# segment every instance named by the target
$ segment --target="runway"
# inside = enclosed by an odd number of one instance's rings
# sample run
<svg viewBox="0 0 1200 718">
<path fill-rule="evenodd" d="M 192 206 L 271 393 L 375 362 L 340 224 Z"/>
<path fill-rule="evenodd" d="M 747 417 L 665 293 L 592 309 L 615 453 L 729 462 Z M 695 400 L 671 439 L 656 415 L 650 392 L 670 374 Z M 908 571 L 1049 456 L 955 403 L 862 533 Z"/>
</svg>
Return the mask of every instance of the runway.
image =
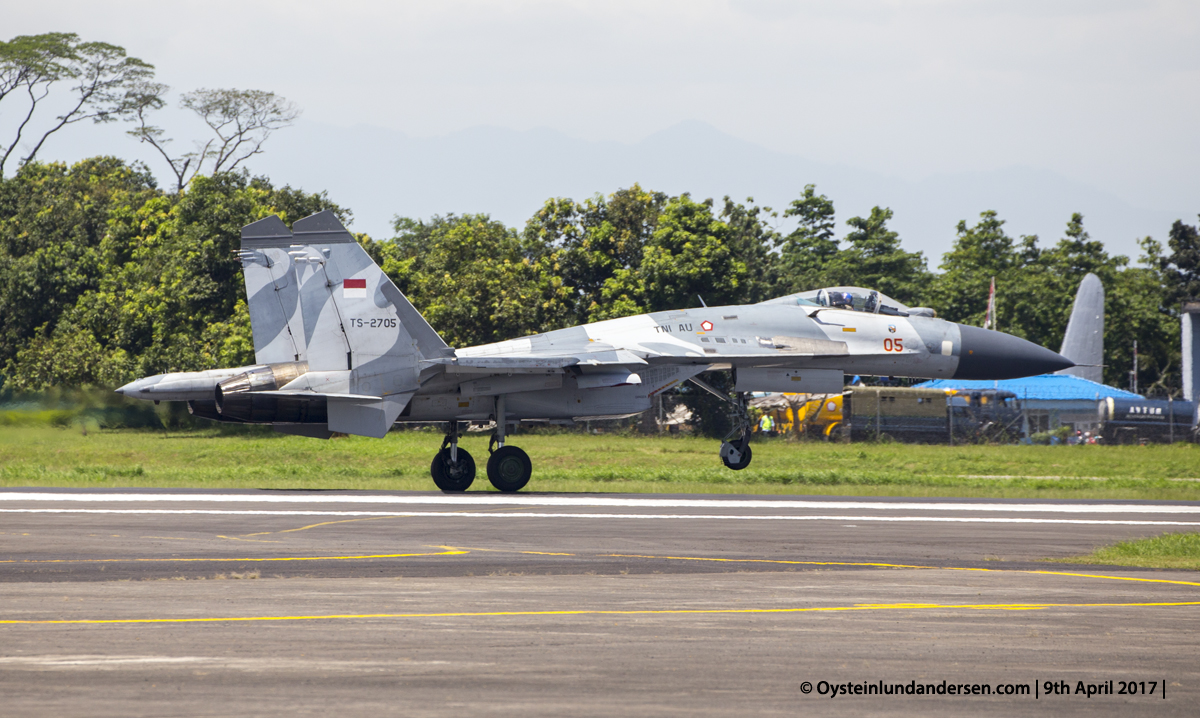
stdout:
<svg viewBox="0 0 1200 718">
<path fill-rule="evenodd" d="M 497 714 L 787 714 L 816 709 L 833 714 L 994 712 L 1008 714 L 1059 713 L 1190 714 L 1200 686 L 1200 574 L 1047 563 L 1041 559 L 1082 554 L 1115 540 L 1200 529 L 1200 505 L 1184 503 L 582 495 L 331 492 L 2 490 L 0 494 L 0 690 L 10 715 L 200 715 L 310 713 Z M 941 682 L 988 685 L 991 695 L 854 695 L 852 685 Z M 1153 695 L 1041 695 L 1047 683 L 1102 686 L 1109 680 L 1154 683 Z M 834 697 L 819 691 L 844 683 L 851 693 Z"/>
</svg>

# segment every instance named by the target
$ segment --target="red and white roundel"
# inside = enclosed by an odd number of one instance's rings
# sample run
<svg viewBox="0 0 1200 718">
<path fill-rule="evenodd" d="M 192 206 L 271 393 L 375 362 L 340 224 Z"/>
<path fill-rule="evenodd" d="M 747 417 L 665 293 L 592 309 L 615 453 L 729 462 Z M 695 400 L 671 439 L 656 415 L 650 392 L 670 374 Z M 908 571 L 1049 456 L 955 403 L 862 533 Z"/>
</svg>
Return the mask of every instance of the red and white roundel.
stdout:
<svg viewBox="0 0 1200 718">
<path fill-rule="evenodd" d="M 712 331 L 714 327 L 713 323 L 709 321 L 705 320 L 700 325 L 703 331 Z"/>
</svg>

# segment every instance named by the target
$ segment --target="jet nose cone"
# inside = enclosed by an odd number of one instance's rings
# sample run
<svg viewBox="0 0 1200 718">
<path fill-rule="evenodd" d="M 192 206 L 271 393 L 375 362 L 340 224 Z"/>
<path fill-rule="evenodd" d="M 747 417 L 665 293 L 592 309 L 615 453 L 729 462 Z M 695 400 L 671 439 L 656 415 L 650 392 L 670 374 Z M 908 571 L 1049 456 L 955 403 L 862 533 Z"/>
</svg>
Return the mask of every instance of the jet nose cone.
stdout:
<svg viewBox="0 0 1200 718">
<path fill-rule="evenodd" d="M 953 378 L 991 380 L 1008 379 L 1050 373 L 1072 367 L 1074 363 L 1058 353 L 1023 339 L 997 331 L 992 331 L 960 324 L 961 350 L 958 367 Z"/>
</svg>

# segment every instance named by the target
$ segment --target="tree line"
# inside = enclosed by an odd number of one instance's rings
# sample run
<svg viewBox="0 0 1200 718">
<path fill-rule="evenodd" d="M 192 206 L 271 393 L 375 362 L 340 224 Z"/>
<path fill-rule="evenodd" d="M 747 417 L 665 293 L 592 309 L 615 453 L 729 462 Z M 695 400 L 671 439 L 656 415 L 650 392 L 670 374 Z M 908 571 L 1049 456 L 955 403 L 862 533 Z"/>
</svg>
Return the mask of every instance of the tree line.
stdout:
<svg viewBox="0 0 1200 718">
<path fill-rule="evenodd" d="M 782 211 L 725 197 L 720 201 L 669 195 L 636 185 L 582 200 L 551 198 L 521 227 L 510 227 L 484 214 L 454 214 L 423 219 L 396 217 L 393 238 L 358 240 L 451 346 L 467 346 L 636 313 L 708 305 L 748 303 L 822 286 L 855 285 L 874 288 L 908 305 L 933 307 L 943 319 L 981 325 L 991 279 L 996 278 L 999 329 L 1055 349 L 1060 345 L 1076 287 L 1086 272 L 1096 272 L 1106 287 L 1105 381 L 1126 386 L 1134 339 L 1139 343 L 1139 385 L 1161 393 L 1178 391 L 1180 359 L 1178 310 L 1181 299 L 1200 296 L 1200 232 L 1181 220 L 1166 230 L 1165 242 L 1146 237 L 1138 265 L 1091 240 L 1080 215 L 1070 216 L 1060 237 L 1045 244 L 1036 236 L 1010 237 L 995 211 L 958 224 L 952 247 L 934 268 L 920 252 L 908 252 L 889 225 L 893 211 L 880 207 L 838 225 L 833 201 L 810 184 Z M 183 188 L 161 189 L 145 166 L 99 156 L 71 165 L 30 161 L 0 184 L 0 373 L 8 390 L 35 390 L 59 386 L 116 386 L 137 376 L 253 363 L 253 347 L 237 250 L 241 226 L 275 213 L 287 223 L 327 208 L 348 222 L 352 213 L 321 194 L 280 186 L 241 170 L 193 176 Z"/>
</svg>

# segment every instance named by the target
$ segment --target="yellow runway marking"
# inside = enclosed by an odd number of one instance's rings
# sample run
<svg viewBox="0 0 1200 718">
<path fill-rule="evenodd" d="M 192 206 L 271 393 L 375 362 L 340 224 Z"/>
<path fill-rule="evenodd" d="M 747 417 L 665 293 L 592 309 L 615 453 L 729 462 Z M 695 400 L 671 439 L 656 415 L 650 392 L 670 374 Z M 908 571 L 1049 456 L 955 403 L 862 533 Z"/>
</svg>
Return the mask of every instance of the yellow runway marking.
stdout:
<svg viewBox="0 0 1200 718">
<path fill-rule="evenodd" d="M 860 604 L 849 606 L 833 606 L 790 608 L 689 609 L 645 609 L 623 610 L 588 609 L 532 611 L 486 612 L 396 613 L 222 617 L 182 618 L 88 619 L 23 620 L 0 619 L 0 624 L 8 625 L 79 624 L 170 624 L 228 622 L 341 620 L 435 618 L 514 617 L 607 615 L 616 616 L 667 615 L 793 614 L 800 613 L 903 610 L 957 609 L 1021 611 L 1066 608 L 1184 607 L 1189 606 L 1200 606 L 1200 601 L 1188 602 L 1105 603 L 963 604 Z"/>
<path fill-rule="evenodd" d="M 250 542 L 273 543 L 283 543 L 280 541 L 264 540 L 244 538 L 240 537 L 234 537 L 221 535 L 217 535 L 217 538 L 239 541 Z M 250 535 L 256 535 L 255 533 Z"/>
<path fill-rule="evenodd" d="M 1200 582 L 1192 582 L 1175 580 L 1105 575 L 1041 570 L 997 569 L 974 567 L 956 567 L 860 562 L 840 562 L 725 558 L 610 554 L 604 554 L 603 557 L 640 558 L 648 559 L 742 563 L 762 563 L 796 565 L 829 566 L 848 566 L 882 568 L 985 572 L 996 573 L 1017 573 L 1041 575 L 1051 575 L 1181 585 L 1200 587 Z"/>
<path fill-rule="evenodd" d="M 398 516 L 376 516 L 370 517 L 322 522 L 297 528 L 282 530 L 274 532 L 261 532 L 245 534 L 243 536 L 251 536 L 266 535 L 276 533 L 288 533 L 302 531 L 323 526 L 345 523 L 364 521 L 370 521 L 384 519 L 389 519 L 402 518 Z"/>
<path fill-rule="evenodd" d="M 289 533 L 302 531 L 324 526 L 346 523 L 386 519 L 411 518 L 411 516 L 391 515 L 387 516 L 378 516 L 322 522 L 309 525 L 297 528 L 275 531 L 260 532 L 244 534 L 245 537 L 274 534 L 275 533 Z M 528 510 L 529 507 L 521 506 L 516 507 L 505 507 L 490 509 L 483 509 L 476 511 L 469 511 L 463 513 L 484 513 L 501 511 L 524 510 Z M 221 536 L 221 538 L 232 538 L 230 537 Z"/>
<path fill-rule="evenodd" d="M 470 552 L 461 550 L 453 550 L 433 553 L 415 553 L 337 556 L 293 557 L 262 557 L 196 558 L 141 558 L 119 559 L 68 559 L 46 560 L 4 560 L 0 562 L 8 564 L 17 563 L 33 564 L 52 563 L 92 563 L 115 562 L 238 562 L 255 561 L 260 562 L 281 561 L 312 561 L 335 560 L 375 559 L 464 555 Z"/>
<path fill-rule="evenodd" d="M 547 552 L 498 549 L 491 549 L 471 547 L 437 546 L 433 547 L 451 550 L 461 550 L 467 552 L 473 551 L 488 552 L 516 553 L 521 554 L 557 556 L 577 556 L 573 553 Z"/>
</svg>

